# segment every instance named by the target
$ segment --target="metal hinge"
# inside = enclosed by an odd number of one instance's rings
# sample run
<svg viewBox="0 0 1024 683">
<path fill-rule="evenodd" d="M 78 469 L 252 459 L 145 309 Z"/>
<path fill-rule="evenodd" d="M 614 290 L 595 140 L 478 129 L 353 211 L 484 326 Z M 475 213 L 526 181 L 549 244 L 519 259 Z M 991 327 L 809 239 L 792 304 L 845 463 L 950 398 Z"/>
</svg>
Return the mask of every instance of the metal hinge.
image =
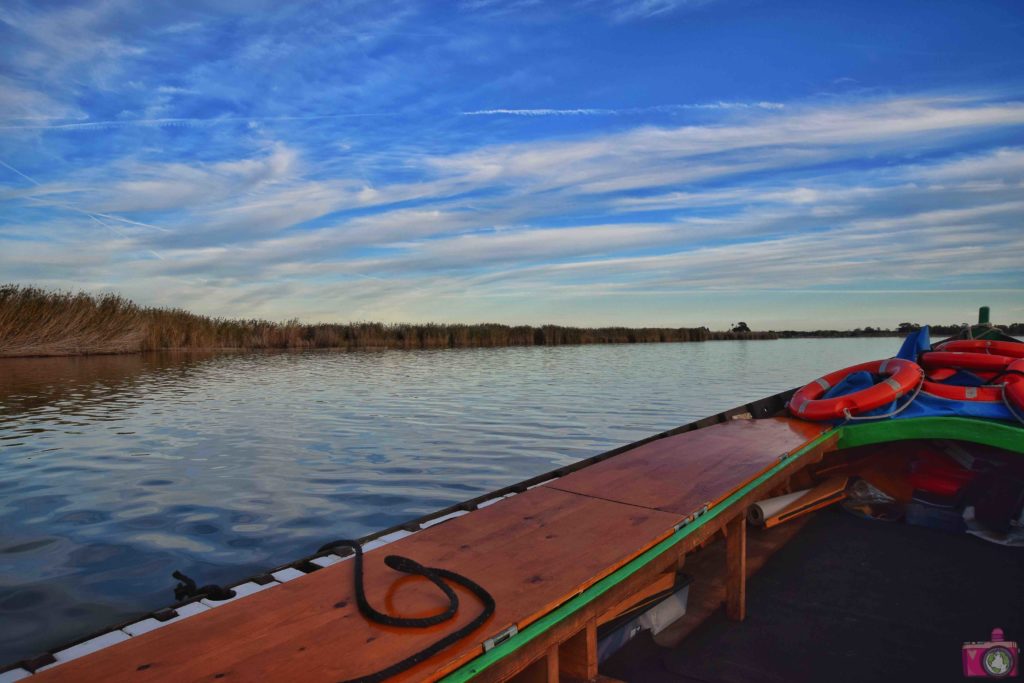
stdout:
<svg viewBox="0 0 1024 683">
<path fill-rule="evenodd" d="M 673 531 L 678 531 L 692 523 L 698 518 L 702 516 L 708 512 L 710 508 L 708 504 L 706 504 L 698 511 L 690 515 L 673 527 Z"/>
<path fill-rule="evenodd" d="M 691 515 L 686 518 L 677 524 L 673 527 L 674 531 L 678 532 L 679 531 L 691 523 L 695 519 L 695 515 Z"/>
<path fill-rule="evenodd" d="M 485 652 L 490 650 L 518 634 L 518 630 L 517 626 L 513 625 L 496 635 L 484 641 L 483 646 Z"/>
</svg>

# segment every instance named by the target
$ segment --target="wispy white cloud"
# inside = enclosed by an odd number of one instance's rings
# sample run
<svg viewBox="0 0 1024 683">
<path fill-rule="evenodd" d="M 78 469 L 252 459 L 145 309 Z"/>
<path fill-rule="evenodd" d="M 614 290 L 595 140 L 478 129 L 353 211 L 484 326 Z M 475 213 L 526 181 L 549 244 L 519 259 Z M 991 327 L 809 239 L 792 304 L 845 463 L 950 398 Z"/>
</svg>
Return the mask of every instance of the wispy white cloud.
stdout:
<svg viewBox="0 0 1024 683">
<path fill-rule="evenodd" d="M 613 21 L 624 22 L 650 19 L 675 12 L 685 8 L 692 9 L 715 2 L 715 0 L 610 0 L 607 4 L 609 14 Z"/>
<path fill-rule="evenodd" d="M 527 0 L 469 0 L 443 10 L 424 2 L 348 0 L 327 4 L 194 0 L 184 3 L 99 0 L 68 4 L 12 0 L 0 8 L 0 270 L 4 276 L 63 287 L 113 287 L 149 303 L 188 305 L 214 314 L 317 318 L 494 318 L 566 322 L 713 323 L 692 307 L 683 321 L 681 301 L 718 303 L 711 293 L 729 291 L 734 301 L 783 292 L 878 291 L 1024 289 L 1018 264 L 1024 190 L 1024 103 L 1007 75 L 1020 60 L 1012 34 L 988 12 L 945 7 L 898 39 L 862 34 L 764 5 L 675 0 L 583 0 L 556 4 Z M 970 27 L 986 26 L 985 47 L 959 29 L 954 16 L 971 16 Z M 918 58 L 946 39 L 943 66 Z M 905 38 L 899 53 L 866 44 Z M 648 107 L 651 92 L 667 93 L 667 104 Z M 906 92 L 904 83 L 921 83 L 922 93 Z M 786 22 L 763 21 L 782 12 Z"/>
<path fill-rule="evenodd" d="M 42 273 L 67 286 L 75 254 L 81 254 L 80 281 L 96 282 L 117 263 L 119 287 L 162 298 L 157 283 L 171 291 L 208 291 L 204 311 L 215 302 L 255 301 L 275 285 L 288 295 L 258 306 L 259 314 L 324 316 L 326 297 L 332 297 L 335 319 L 352 316 L 414 318 L 436 314 L 438 301 L 525 301 L 540 295 L 569 307 L 583 296 L 635 296 L 654 291 L 785 291 L 885 283 L 892 289 L 935 284 L 953 275 L 961 279 L 1013 273 L 1023 258 L 1024 150 L 1004 146 L 969 154 L 954 152 L 957 141 L 1024 127 L 1024 105 L 974 98 L 917 97 L 787 105 L 785 109 L 724 110 L 717 122 L 673 127 L 642 127 L 569 139 L 537 140 L 406 158 L 404 179 L 378 183 L 344 173 L 344 164 L 330 160 L 331 173 L 286 143 L 268 143 L 246 155 L 205 163 L 152 163 L 129 158 L 55 182 L 43 182 L 8 195 L 8 201 L 66 209 L 30 264 L 24 243 L 2 251 L 0 264 L 14 276 L 35 277 Z M 861 168 L 847 164 L 870 153 L 881 160 Z M 89 229 L 69 218 L 77 211 Z"/>
<path fill-rule="evenodd" d="M 481 184 L 516 186 L 516 191 L 533 193 L 557 190 L 579 195 L 636 192 L 778 169 L 798 169 L 835 161 L 910 150 L 916 153 L 945 147 L 980 131 L 1024 125 L 1024 104 L 1013 102 L 992 103 L 950 98 L 899 98 L 813 106 L 795 106 L 777 113 L 722 124 L 636 128 L 626 132 L 594 136 L 580 140 L 490 146 L 428 160 L 441 174 L 464 177 Z"/>
<path fill-rule="evenodd" d="M 161 85 L 156 88 L 156 92 L 160 94 L 175 95 L 196 95 L 201 94 L 199 90 L 192 88 L 186 88 L 177 86 L 165 85 Z"/>
<path fill-rule="evenodd" d="M 18 70 L 33 72 L 36 81 L 44 81 L 54 85 L 61 83 L 67 74 L 73 72 L 80 79 L 88 79 L 89 85 L 106 89 L 115 84 L 124 59 L 144 55 L 145 48 L 125 41 L 123 37 L 107 29 L 117 17 L 131 11 L 131 4 L 122 0 L 105 0 L 94 4 L 54 8 L 44 11 L 32 6 L 11 4 L 0 8 L 0 19 L 19 40 L 21 49 Z"/>
<path fill-rule="evenodd" d="M 52 95 L 20 84 L 8 76 L 0 75 L 0 126 L 3 121 L 15 121 L 23 124 L 46 125 L 47 121 L 83 117 L 82 112 L 72 104 L 55 99 Z"/>
</svg>

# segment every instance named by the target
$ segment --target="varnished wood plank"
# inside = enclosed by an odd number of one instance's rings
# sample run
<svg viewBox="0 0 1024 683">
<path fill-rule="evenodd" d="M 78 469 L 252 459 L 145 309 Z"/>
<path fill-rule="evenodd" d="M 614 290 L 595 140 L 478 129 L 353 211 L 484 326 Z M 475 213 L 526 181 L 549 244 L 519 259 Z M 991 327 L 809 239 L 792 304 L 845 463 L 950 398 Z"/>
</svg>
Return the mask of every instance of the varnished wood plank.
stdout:
<svg viewBox="0 0 1024 683">
<path fill-rule="evenodd" d="M 742 622 L 745 618 L 746 576 L 746 515 L 741 513 L 731 520 L 726 526 L 726 614 L 729 619 Z"/>
<path fill-rule="evenodd" d="M 398 574 L 383 565 L 383 557 L 391 553 L 409 556 L 426 565 L 451 568 L 484 585 L 498 602 L 495 616 L 468 639 L 393 680 L 431 680 L 482 652 L 480 642 L 513 624 L 522 627 L 601 578 L 671 532 L 678 516 L 540 487 L 410 536 L 366 555 L 367 596 L 379 609 L 390 602 L 405 616 L 422 615 L 442 610 L 448 603 L 428 581 Z M 290 680 L 300 672 L 303 681 L 336 681 L 371 673 L 419 651 L 479 614 L 480 603 L 463 589 L 457 589 L 462 607 L 454 621 L 428 629 L 402 629 L 369 623 L 357 612 L 353 590 L 352 564 L 350 560 L 155 631 L 42 674 L 42 681 L 98 681 L 121 680 L 158 681 L 213 680 Z"/>
<path fill-rule="evenodd" d="M 702 506 L 720 501 L 758 475 L 777 463 L 781 455 L 793 452 L 825 431 L 828 427 L 785 418 L 774 418 L 762 420 L 736 420 L 654 441 L 551 482 L 546 487 L 617 501 L 633 505 L 688 515 L 700 510 Z"/>
</svg>

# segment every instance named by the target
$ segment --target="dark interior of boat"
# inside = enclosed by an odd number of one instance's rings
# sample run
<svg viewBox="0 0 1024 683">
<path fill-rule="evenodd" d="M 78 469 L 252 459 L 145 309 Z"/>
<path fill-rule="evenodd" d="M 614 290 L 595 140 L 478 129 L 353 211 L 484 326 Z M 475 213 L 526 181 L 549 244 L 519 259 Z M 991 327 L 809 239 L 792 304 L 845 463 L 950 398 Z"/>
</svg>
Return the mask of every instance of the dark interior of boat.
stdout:
<svg viewBox="0 0 1024 683">
<path fill-rule="evenodd" d="M 989 641 L 993 628 L 1003 629 L 1006 640 L 1020 641 L 1024 632 L 1024 548 L 996 544 L 965 532 L 856 516 L 838 504 L 770 529 L 749 528 L 747 601 L 744 621 L 728 620 L 721 606 L 723 589 L 715 583 L 725 558 L 721 539 L 687 558 L 683 570 L 693 576 L 687 615 L 656 638 L 644 631 L 601 665 L 602 675 L 623 681 L 709 683 L 832 681 L 963 681 L 961 646 L 966 642 Z"/>
</svg>

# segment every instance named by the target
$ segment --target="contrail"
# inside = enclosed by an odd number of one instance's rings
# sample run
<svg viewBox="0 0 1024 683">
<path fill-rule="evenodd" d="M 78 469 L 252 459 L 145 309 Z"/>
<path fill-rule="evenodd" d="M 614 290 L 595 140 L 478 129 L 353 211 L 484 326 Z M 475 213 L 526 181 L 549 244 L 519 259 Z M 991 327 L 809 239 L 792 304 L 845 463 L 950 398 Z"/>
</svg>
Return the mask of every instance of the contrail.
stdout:
<svg viewBox="0 0 1024 683">
<path fill-rule="evenodd" d="M 277 121 L 308 121 L 313 120 L 394 116 L 398 114 L 385 112 L 383 113 L 353 113 L 298 116 L 259 116 L 249 117 L 231 116 L 212 118 L 166 118 L 123 120 L 112 120 L 55 124 L 51 123 L 29 124 L 0 124 L 0 130 L 65 130 L 69 131 L 110 129 L 126 127 L 176 127 L 209 126 L 224 124 L 246 124 L 250 122 Z"/>
<path fill-rule="evenodd" d="M 669 113 L 691 110 L 763 109 L 768 110 L 779 110 L 785 108 L 785 104 L 765 101 L 752 103 L 718 101 L 720 102 L 665 105 L 658 105 L 646 107 L 622 108 L 571 108 L 565 109 L 543 108 L 513 109 L 507 108 L 466 111 L 460 113 L 465 116 L 524 116 L 528 117 L 541 116 L 608 116 L 631 115 L 649 113 Z"/>
<path fill-rule="evenodd" d="M 80 213 L 87 216 L 94 218 L 98 216 L 111 220 L 115 220 L 132 225 L 154 229 L 166 233 L 171 233 L 172 231 L 163 227 L 136 221 L 113 215 L 82 209 L 73 205 L 41 199 L 33 197 L 23 197 L 24 199 L 46 205 L 53 206 Z"/>
<path fill-rule="evenodd" d="M 0 165 L 2 165 L 11 171 L 38 186 L 41 184 L 31 177 L 23 173 L 17 169 L 0 159 Z"/>
<path fill-rule="evenodd" d="M 155 229 L 166 232 L 170 232 L 168 229 L 134 221 L 111 215 L 95 212 L 90 212 L 74 206 L 53 202 L 47 202 L 34 197 L 25 197 L 25 199 L 39 203 L 50 204 L 86 215 L 92 220 L 124 238 L 130 238 L 126 234 L 106 222 L 100 220 L 97 215 L 112 220 L 116 220 L 131 224 Z M 1 165 L 37 186 L 42 186 L 38 181 L 0 159 Z M 151 248 L 146 250 L 161 261 L 164 257 Z"/>
<path fill-rule="evenodd" d="M 89 215 L 90 218 L 97 223 L 107 228 L 119 236 L 126 239 L 130 239 L 130 236 L 111 225 L 100 220 L 94 215 Z M 148 252 L 158 259 L 163 261 L 165 258 L 153 249 L 147 249 Z"/>
<path fill-rule="evenodd" d="M 95 217 L 99 216 L 111 220 L 119 221 L 127 224 L 145 227 L 168 233 L 173 231 L 163 227 L 136 221 L 113 215 L 82 209 L 73 205 L 47 200 L 40 199 L 36 197 L 26 196 L 23 199 L 41 204 L 53 206 L 80 213 L 89 217 L 103 225 L 107 225 Z M 38 181 L 17 169 L 1 159 L 0 164 L 6 168 L 37 186 L 42 186 Z"/>
</svg>

